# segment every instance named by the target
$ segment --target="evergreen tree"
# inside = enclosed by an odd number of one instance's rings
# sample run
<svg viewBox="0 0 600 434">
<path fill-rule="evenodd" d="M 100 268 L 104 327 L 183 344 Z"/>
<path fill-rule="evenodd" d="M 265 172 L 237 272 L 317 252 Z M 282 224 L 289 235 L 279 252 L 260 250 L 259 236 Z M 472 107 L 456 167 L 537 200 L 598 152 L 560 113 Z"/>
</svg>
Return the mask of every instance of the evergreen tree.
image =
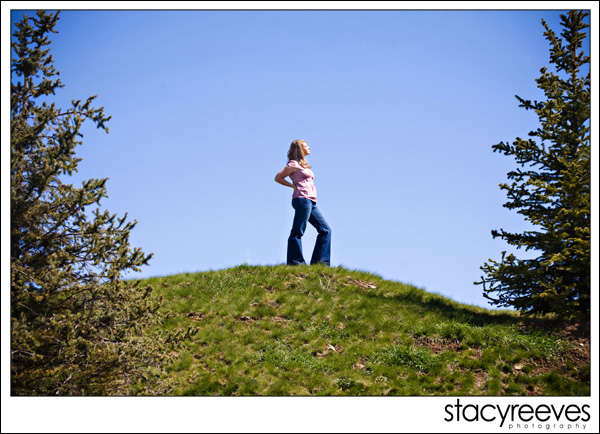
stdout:
<svg viewBox="0 0 600 434">
<path fill-rule="evenodd" d="M 138 270 L 152 257 L 129 245 L 129 236 L 136 223 L 99 210 L 100 200 L 106 196 L 106 179 L 89 179 L 78 188 L 64 181 L 77 170 L 79 159 L 75 157 L 75 147 L 82 143 L 80 130 L 85 120 L 90 120 L 107 132 L 106 122 L 110 119 L 102 110 L 91 107 L 95 96 L 83 101 L 73 101 L 70 109 L 62 110 L 48 100 L 62 86 L 48 49 L 50 33 L 54 33 L 58 15 L 39 10 L 36 17 L 23 19 L 17 26 L 12 44 L 13 49 L 11 91 L 11 389 L 14 395 L 83 394 L 124 394 L 130 385 L 149 378 L 150 371 L 167 353 L 166 340 L 158 335 L 151 337 L 141 332 L 162 319 L 158 311 L 160 301 L 151 295 L 152 288 L 122 280 L 124 271 Z M 149 385 L 142 382 L 140 391 L 150 393 Z M 88 212 L 91 205 L 96 206 L 92 213 Z"/>
<path fill-rule="evenodd" d="M 582 46 L 586 36 L 584 19 L 588 14 L 581 11 L 571 11 L 566 15 L 561 15 L 564 41 L 555 34 L 543 19 L 544 35 L 550 44 L 550 63 L 554 65 L 556 73 L 541 68 L 541 75 L 536 81 L 545 96 L 545 101 L 530 101 L 517 97 L 521 107 L 536 112 L 541 127 L 529 133 L 530 139 L 517 138 L 512 144 L 502 142 L 493 146 L 494 151 L 513 157 L 521 167 L 506 174 L 513 183 L 500 185 L 502 190 L 506 190 L 509 201 L 503 205 L 507 208 L 515 210 L 533 225 L 533 230 L 517 233 L 492 231 L 493 238 L 499 237 L 517 248 L 539 252 L 539 256 L 533 259 L 519 259 L 503 251 L 501 262 L 490 260 L 480 268 L 487 274 L 478 284 L 483 284 L 484 294 L 493 304 L 514 307 L 524 313 L 553 313 L 563 318 L 588 318 L 590 306 L 590 126 L 590 88 L 589 57 L 583 53 Z"/>
</svg>

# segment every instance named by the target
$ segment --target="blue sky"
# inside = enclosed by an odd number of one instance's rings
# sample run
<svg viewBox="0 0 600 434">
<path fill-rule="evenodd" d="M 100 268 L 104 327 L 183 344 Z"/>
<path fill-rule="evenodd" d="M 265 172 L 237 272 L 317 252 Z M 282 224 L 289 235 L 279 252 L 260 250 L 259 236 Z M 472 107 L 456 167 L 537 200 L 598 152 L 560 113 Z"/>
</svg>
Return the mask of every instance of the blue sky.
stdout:
<svg viewBox="0 0 600 434">
<path fill-rule="evenodd" d="M 112 117 L 109 135 L 88 124 L 78 154 L 83 160 L 73 181 L 77 185 L 84 179 L 109 177 L 107 198 L 102 207 L 140 222 L 131 235 L 132 244 L 155 256 L 139 277 L 227 268 L 240 264 L 267 265 L 284 263 L 292 219 L 291 190 L 273 182 L 274 175 L 285 165 L 288 146 L 295 139 L 308 140 L 320 207 L 333 230 L 332 265 L 372 272 L 389 279 L 407 282 L 459 301 L 489 307 L 480 287 L 473 284 L 482 274 L 479 267 L 490 258 L 499 259 L 503 250 L 513 251 L 502 241 L 491 239 L 491 229 L 521 231 L 529 226 L 514 212 L 502 208 L 506 195 L 497 187 L 516 164 L 509 158 L 491 151 L 494 144 L 524 136 L 538 125 L 536 115 L 519 107 L 515 95 L 534 100 L 543 97 L 535 82 L 541 67 L 548 65 L 549 46 L 543 35 L 542 18 L 558 33 L 561 10 L 270 10 L 139 11 L 101 10 L 64 10 L 50 49 L 64 86 L 54 98 L 59 106 L 97 94 L 96 104 Z M 310 257 L 317 232 L 310 226 L 304 238 L 305 257 Z M 24 13 L 12 10 L 12 22 L 20 20 Z"/>
</svg>

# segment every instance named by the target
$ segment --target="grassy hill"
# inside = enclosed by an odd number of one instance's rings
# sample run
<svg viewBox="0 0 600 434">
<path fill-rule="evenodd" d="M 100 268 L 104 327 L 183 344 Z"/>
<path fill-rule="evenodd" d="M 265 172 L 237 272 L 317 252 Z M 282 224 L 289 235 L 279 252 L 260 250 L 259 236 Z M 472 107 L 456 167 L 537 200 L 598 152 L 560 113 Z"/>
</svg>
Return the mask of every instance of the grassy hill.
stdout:
<svg viewBox="0 0 600 434">
<path fill-rule="evenodd" d="M 495 311 L 457 303 L 446 298 L 406 284 L 385 280 L 370 273 L 320 266 L 241 266 L 230 269 L 151 278 L 143 281 L 164 297 L 164 308 L 174 315 L 163 326 L 165 330 L 190 326 L 195 330 L 176 355 L 175 362 L 166 367 L 168 378 L 161 383 L 168 394 L 213 396 L 236 395 L 258 396 L 325 395 L 379 396 L 384 395 L 590 395 L 589 340 L 570 333 L 564 326 L 559 328 L 547 320 L 526 320 L 510 311 Z"/>
</svg>

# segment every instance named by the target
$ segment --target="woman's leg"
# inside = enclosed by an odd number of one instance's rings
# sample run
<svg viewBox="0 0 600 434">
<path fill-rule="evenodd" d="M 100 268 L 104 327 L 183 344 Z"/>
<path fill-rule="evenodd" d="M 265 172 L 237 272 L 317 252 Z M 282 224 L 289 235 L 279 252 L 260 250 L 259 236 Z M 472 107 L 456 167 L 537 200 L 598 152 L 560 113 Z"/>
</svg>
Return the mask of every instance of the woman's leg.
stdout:
<svg viewBox="0 0 600 434">
<path fill-rule="evenodd" d="M 292 229 L 288 239 L 287 258 L 287 265 L 297 265 L 306 263 L 303 257 L 301 239 L 305 231 L 309 217 L 311 214 L 311 201 L 303 198 L 292 199 L 292 205 L 295 210 L 295 212 Z"/>
<path fill-rule="evenodd" d="M 315 227 L 318 233 L 311 261 L 311 264 L 322 263 L 330 266 L 331 246 L 331 229 L 325 220 L 319 209 L 317 208 L 316 204 L 313 204 L 311 214 L 308 221 Z"/>
</svg>

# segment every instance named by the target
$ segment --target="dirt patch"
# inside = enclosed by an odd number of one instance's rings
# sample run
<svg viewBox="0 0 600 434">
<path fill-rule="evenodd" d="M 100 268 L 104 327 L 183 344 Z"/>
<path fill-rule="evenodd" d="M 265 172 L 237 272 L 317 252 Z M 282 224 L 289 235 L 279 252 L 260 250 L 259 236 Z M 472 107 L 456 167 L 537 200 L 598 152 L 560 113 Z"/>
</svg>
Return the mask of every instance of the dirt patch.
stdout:
<svg viewBox="0 0 600 434">
<path fill-rule="evenodd" d="M 367 360 L 365 357 L 361 357 L 353 366 L 353 368 L 359 371 L 365 371 L 365 370 L 367 366 Z"/>
<path fill-rule="evenodd" d="M 292 321 L 291 320 L 280 316 L 275 316 L 271 318 L 271 321 L 282 324 L 288 324 Z"/>
<path fill-rule="evenodd" d="M 364 281 L 355 279 L 350 276 L 346 276 L 347 282 L 349 282 L 350 283 L 345 283 L 344 286 L 348 286 L 353 285 L 358 286 L 364 289 L 375 289 L 378 287 L 372 282 L 368 281 Z"/>
<path fill-rule="evenodd" d="M 562 330 L 560 334 L 570 341 L 574 348 L 573 352 L 569 355 L 571 359 L 576 365 L 583 364 L 591 364 L 590 332 L 589 329 L 589 324 L 585 325 L 581 325 L 580 323 L 576 323 L 567 326 Z"/>
<path fill-rule="evenodd" d="M 343 352 L 343 350 L 341 346 L 337 345 L 335 346 L 331 344 L 328 344 L 323 351 L 317 353 L 315 357 L 321 358 L 325 357 L 331 353 L 339 353 Z"/>
<path fill-rule="evenodd" d="M 267 300 L 269 301 L 261 302 L 255 302 L 250 304 L 251 307 L 262 306 L 268 306 L 274 308 L 278 310 L 281 306 L 282 305 L 273 300 Z"/>
<path fill-rule="evenodd" d="M 241 316 L 239 316 L 235 318 L 236 321 L 243 322 L 251 322 L 255 321 L 255 319 L 249 316 L 245 315 Z"/>
<path fill-rule="evenodd" d="M 289 278 L 285 280 L 283 284 L 285 288 L 285 289 L 292 288 L 292 289 L 297 288 L 297 285 L 306 278 L 306 274 L 300 273 L 298 275 L 294 274 L 289 275 Z"/>
<path fill-rule="evenodd" d="M 472 371 L 472 372 L 474 379 L 474 384 L 476 389 L 479 390 L 483 390 L 487 380 L 488 376 L 487 372 L 481 369 L 476 369 Z"/>
<path fill-rule="evenodd" d="M 457 340 L 437 339 L 432 339 L 428 337 L 420 336 L 414 338 L 415 344 L 429 349 L 432 353 L 436 355 L 445 351 L 452 351 L 459 352 L 461 345 Z"/>
<path fill-rule="evenodd" d="M 589 322 L 578 322 L 564 323 L 557 328 L 556 324 L 540 327 L 551 333 L 554 333 L 557 338 L 567 340 L 574 348 L 565 355 L 578 369 L 583 366 L 591 364 L 590 330 L 590 326 Z M 538 365 L 540 369 L 540 373 L 545 373 L 557 370 L 562 367 L 566 373 L 566 369 L 563 364 L 559 364 L 555 362 L 540 361 Z M 521 330 L 528 330 L 541 325 L 537 324 L 534 325 L 523 323 L 519 326 Z"/>
<path fill-rule="evenodd" d="M 265 304 L 276 309 L 279 309 L 281 306 L 281 304 L 273 300 L 270 300 L 265 303 Z"/>
<path fill-rule="evenodd" d="M 194 321 L 200 321 L 207 315 L 201 312 L 197 312 L 195 313 L 190 313 L 186 316 L 189 316 L 187 317 Z"/>
</svg>

